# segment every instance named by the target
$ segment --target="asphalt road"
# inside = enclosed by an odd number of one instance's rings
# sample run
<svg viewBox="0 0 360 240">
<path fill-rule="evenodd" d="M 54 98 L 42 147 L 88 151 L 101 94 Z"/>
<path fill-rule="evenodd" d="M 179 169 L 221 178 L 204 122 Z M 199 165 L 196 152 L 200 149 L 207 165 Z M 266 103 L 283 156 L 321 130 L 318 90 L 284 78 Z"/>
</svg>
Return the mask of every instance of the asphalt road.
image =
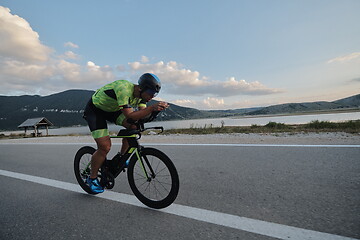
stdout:
<svg viewBox="0 0 360 240">
<path fill-rule="evenodd" d="M 360 148 L 316 147 L 240 146 L 159 146 L 174 162 L 178 170 L 180 178 L 180 191 L 175 204 L 181 206 L 188 206 L 198 209 L 210 210 L 220 217 L 225 214 L 259 220 L 284 226 L 288 226 L 352 238 L 360 238 Z M 245 231 L 188 217 L 183 217 L 134 205 L 127 204 L 68 190 L 9 177 L 0 174 L 0 239 L 262 239 L 276 239 L 272 236 L 259 234 L 255 231 Z M 80 145 L 0 144 L 0 169 L 70 183 L 76 183 L 73 171 L 73 158 Z M 117 180 L 114 192 L 132 194 L 127 182 L 126 174 L 121 174 Z"/>
</svg>

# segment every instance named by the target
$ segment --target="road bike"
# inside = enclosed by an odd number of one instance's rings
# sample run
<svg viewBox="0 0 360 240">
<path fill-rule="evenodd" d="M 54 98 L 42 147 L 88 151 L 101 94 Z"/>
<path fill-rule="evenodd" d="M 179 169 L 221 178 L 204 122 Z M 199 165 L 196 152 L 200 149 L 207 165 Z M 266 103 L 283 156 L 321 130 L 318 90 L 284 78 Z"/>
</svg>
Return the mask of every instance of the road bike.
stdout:
<svg viewBox="0 0 360 240">
<path fill-rule="evenodd" d="M 113 189 L 115 182 L 115 178 L 121 173 L 127 171 L 127 176 L 130 187 L 135 196 L 144 204 L 148 207 L 158 209 L 167 207 L 174 202 L 178 194 L 179 188 L 179 178 L 176 167 L 167 155 L 158 149 L 141 146 L 138 141 L 141 137 L 141 133 L 147 130 L 159 130 L 163 133 L 163 127 L 155 127 L 145 128 L 144 123 L 152 121 L 156 118 L 157 111 L 149 117 L 136 122 L 131 120 L 127 120 L 138 127 L 134 130 L 121 129 L 116 136 L 110 136 L 110 138 L 127 138 L 129 145 L 128 149 L 124 155 L 117 154 L 110 160 L 106 159 L 98 172 L 98 177 L 101 185 L 107 189 Z M 91 166 L 91 158 L 96 149 L 89 146 L 84 146 L 77 151 L 74 160 L 74 170 L 77 181 L 83 190 L 90 194 L 94 194 L 86 182 L 86 179 L 90 176 Z"/>
</svg>

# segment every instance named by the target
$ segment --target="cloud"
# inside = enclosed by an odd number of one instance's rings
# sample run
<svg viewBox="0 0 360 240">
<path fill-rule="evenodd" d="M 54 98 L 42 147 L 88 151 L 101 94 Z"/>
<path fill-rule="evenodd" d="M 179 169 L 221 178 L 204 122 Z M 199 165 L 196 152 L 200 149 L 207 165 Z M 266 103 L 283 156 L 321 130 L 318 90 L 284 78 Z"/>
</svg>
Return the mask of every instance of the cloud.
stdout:
<svg viewBox="0 0 360 240">
<path fill-rule="evenodd" d="M 79 46 L 78 45 L 71 42 L 68 42 L 64 43 L 65 48 L 66 47 L 75 48 L 79 48 Z"/>
<path fill-rule="evenodd" d="M 218 97 L 236 96 L 240 94 L 249 95 L 266 95 L 280 93 L 284 91 L 280 89 L 269 88 L 257 81 L 252 82 L 248 82 L 245 80 L 236 80 L 235 77 L 231 77 L 225 81 L 211 80 L 207 77 L 201 76 L 199 72 L 187 69 L 173 60 L 166 63 L 162 61 L 155 63 L 150 63 L 142 61 L 140 62 L 134 61 L 136 62 L 129 62 L 127 66 L 121 65 L 117 67 L 118 71 L 127 72 L 134 76 L 138 76 L 145 72 L 149 72 L 158 75 L 162 82 L 166 87 L 164 90 L 171 94 L 184 95 L 193 95 L 200 96 L 209 94 Z M 149 59 L 143 56 L 142 59 Z"/>
<path fill-rule="evenodd" d="M 170 101 L 173 103 L 177 105 L 183 106 L 194 107 L 192 106 L 197 105 L 197 102 L 195 100 L 185 99 L 177 99 L 179 100 Z"/>
<path fill-rule="evenodd" d="M 99 87 L 103 84 L 107 83 L 114 80 L 113 70 L 108 66 L 104 66 L 102 67 L 95 64 L 94 62 L 90 61 L 87 62 L 86 66 L 82 66 L 76 63 L 72 63 L 65 60 L 60 60 L 54 67 L 57 73 L 52 76 L 53 79 L 60 79 L 60 82 L 62 82 L 73 87 L 76 86 L 87 88 L 97 86 L 95 87 Z"/>
<path fill-rule="evenodd" d="M 360 57 L 360 52 L 355 52 L 350 54 L 342 56 L 341 56 L 328 60 L 327 63 L 341 63 L 348 62 L 352 60 L 356 59 Z"/>
<path fill-rule="evenodd" d="M 72 88 L 76 88 L 95 89 L 106 83 L 115 80 L 113 69 L 108 66 L 99 66 L 89 60 L 85 66 L 77 63 L 67 61 L 68 59 L 72 60 L 76 60 L 81 57 L 70 50 L 62 54 L 56 55 L 56 52 L 49 47 L 41 43 L 38 33 L 34 31 L 26 20 L 16 15 L 11 14 L 11 10 L 0 6 L 0 85 L 0 94 L 30 94 L 37 93 L 46 94 Z M 76 44 L 68 42 L 64 45 L 73 48 L 79 48 Z"/>
<path fill-rule="evenodd" d="M 211 97 L 207 97 L 207 98 L 200 100 L 180 99 L 171 101 L 171 103 L 182 106 L 192 108 L 200 106 L 201 109 L 217 109 L 222 108 L 225 106 L 225 102 L 224 99 L 220 99 Z"/>
<path fill-rule="evenodd" d="M 248 99 L 237 100 L 235 99 L 231 99 L 218 98 L 209 97 L 195 100 L 191 99 L 180 99 L 172 100 L 171 103 L 174 104 L 181 106 L 186 107 L 201 109 L 235 109 L 252 107 L 257 105 L 257 103 L 252 100 Z M 271 102 L 272 103 L 267 103 L 267 105 L 277 104 L 278 102 L 275 103 Z M 155 99 L 161 101 L 165 101 L 162 99 Z"/>
<path fill-rule="evenodd" d="M 191 70 L 174 61 L 165 62 L 163 61 L 153 62 L 146 56 L 141 56 L 141 60 L 118 66 L 114 69 L 109 66 L 99 66 L 93 61 L 87 61 L 85 65 L 77 62 L 81 57 L 72 51 L 67 51 L 63 53 L 57 53 L 49 47 L 40 42 L 39 34 L 31 28 L 30 24 L 24 19 L 11 13 L 10 9 L 0 6 L 0 37 L 1 41 L 0 48 L 0 94 L 9 94 L 18 93 L 29 94 L 36 93 L 47 94 L 73 88 L 96 89 L 107 83 L 119 78 L 114 75 L 120 72 L 121 78 L 136 81 L 140 75 L 146 72 L 156 73 L 162 80 L 163 86 L 163 93 L 174 95 L 197 96 L 203 96 L 208 97 L 201 103 L 207 105 L 221 105 L 223 97 L 242 95 L 266 95 L 279 93 L 283 90 L 268 87 L 258 81 L 250 82 L 232 77 L 222 81 L 214 80 L 202 75 L 197 71 Z M 79 48 L 79 46 L 69 41 L 64 44 L 65 47 L 74 48 Z"/>
<path fill-rule="evenodd" d="M 230 77 L 228 80 L 222 83 L 221 90 L 222 91 L 221 96 L 231 96 L 240 94 L 251 95 L 266 95 L 280 93 L 284 92 L 283 90 L 279 89 L 269 88 L 257 81 L 252 82 L 248 82 L 244 80 L 236 80 L 235 77 Z"/>
<path fill-rule="evenodd" d="M 60 58 L 70 59 L 75 60 L 80 58 L 78 54 L 75 54 L 75 53 L 71 51 L 68 51 L 63 54 L 65 55 L 61 55 Z"/>
<path fill-rule="evenodd" d="M 204 104 L 206 108 L 212 109 L 216 109 L 223 108 L 225 103 L 224 104 L 224 99 L 220 99 L 209 97 L 207 97 L 207 98 L 203 100 L 203 104 Z"/>
<path fill-rule="evenodd" d="M 194 87 L 199 86 L 203 86 L 207 84 L 205 78 L 199 79 L 199 72 L 186 69 L 182 68 L 179 64 L 174 61 L 171 61 L 165 64 L 162 60 L 158 62 L 153 64 L 149 63 L 133 62 L 128 63 L 129 69 L 128 69 L 131 73 L 139 75 L 144 72 L 151 72 L 158 75 L 162 80 L 162 82 L 167 83 L 175 84 L 177 86 L 183 86 L 185 87 L 190 86 Z"/>
<path fill-rule="evenodd" d="M 6 60 L 0 61 L 0 75 L 3 80 L 2 82 L 6 80 L 15 84 L 21 83 L 22 84 L 27 84 L 31 85 L 35 82 L 40 82 L 47 77 L 52 76 L 52 68 L 46 65 L 40 64 L 34 64 L 12 59 Z"/>
<path fill-rule="evenodd" d="M 144 63 L 145 63 L 149 62 L 149 58 L 145 56 L 142 56 L 141 58 L 141 62 Z"/>
<path fill-rule="evenodd" d="M 52 50 L 48 47 L 42 44 L 39 39 L 39 35 L 34 31 L 26 20 L 16 15 L 12 15 L 9 8 L 7 8 L 0 6 L 0 37 L 1 41 L 0 48 L 0 54 L 1 58 L 10 58 L 14 60 L 20 61 L 35 62 L 42 62 L 47 61 Z"/>
</svg>

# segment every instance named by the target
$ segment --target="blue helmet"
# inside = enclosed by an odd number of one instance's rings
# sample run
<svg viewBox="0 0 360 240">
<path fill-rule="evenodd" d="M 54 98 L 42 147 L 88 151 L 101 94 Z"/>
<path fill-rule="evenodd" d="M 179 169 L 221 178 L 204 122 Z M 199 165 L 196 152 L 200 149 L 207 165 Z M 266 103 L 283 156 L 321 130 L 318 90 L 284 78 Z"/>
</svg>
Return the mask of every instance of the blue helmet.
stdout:
<svg viewBox="0 0 360 240">
<path fill-rule="evenodd" d="M 161 82 L 159 78 L 155 75 L 151 73 L 145 73 L 139 78 L 138 83 L 142 91 L 146 91 L 149 90 L 155 93 L 157 93 L 160 91 L 161 87 Z"/>
</svg>

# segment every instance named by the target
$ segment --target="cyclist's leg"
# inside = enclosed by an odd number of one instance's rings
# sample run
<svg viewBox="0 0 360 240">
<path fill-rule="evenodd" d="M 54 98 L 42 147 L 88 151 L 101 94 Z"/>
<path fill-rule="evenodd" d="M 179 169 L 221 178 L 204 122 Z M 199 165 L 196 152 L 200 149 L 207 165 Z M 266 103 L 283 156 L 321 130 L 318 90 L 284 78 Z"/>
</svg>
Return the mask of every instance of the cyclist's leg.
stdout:
<svg viewBox="0 0 360 240">
<path fill-rule="evenodd" d="M 108 131 L 107 126 L 105 113 L 99 109 L 98 109 L 93 105 L 91 99 L 85 109 L 84 113 L 84 117 L 88 123 L 91 132 L 94 139 L 97 144 L 98 149 L 96 151 L 92 156 L 91 165 L 91 171 L 90 178 L 97 178 L 98 171 L 105 159 L 107 154 L 110 150 L 111 146 L 111 142 Z"/>
<path fill-rule="evenodd" d="M 117 119 L 116 122 L 117 125 L 121 125 L 127 129 L 136 129 L 136 126 L 128 123 L 126 118 L 124 114 L 120 114 Z M 122 145 L 120 153 L 123 154 L 125 154 L 129 147 L 128 140 L 125 138 L 123 138 L 122 141 Z"/>
<path fill-rule="evenodd" d="M 97 144 L 97 149 L 93 155 L 92 154 L 91 165 L 91 171 L 90 178 L 95 179 L 93 178 L 97 178 L 98 171 L 99 169 L 102 165 L 105 160 L 107 155 L 111 148 L 111 141 L 109 135 L 108 136 L 100 137 L 101 138 L 96 138 L 95 141 Z"/>
</svg>

